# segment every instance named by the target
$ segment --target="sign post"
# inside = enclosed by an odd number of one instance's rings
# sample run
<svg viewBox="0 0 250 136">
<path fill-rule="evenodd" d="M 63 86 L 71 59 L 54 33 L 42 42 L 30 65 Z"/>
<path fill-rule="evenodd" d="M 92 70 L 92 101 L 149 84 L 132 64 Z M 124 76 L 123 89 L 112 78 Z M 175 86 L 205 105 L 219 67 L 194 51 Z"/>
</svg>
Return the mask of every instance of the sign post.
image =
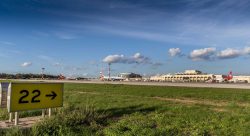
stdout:
<svg viewBox="0 0 250 136">
<path fill-rule="evenodd" d="M 9 113 L 9 122 L 12 122 L 13 120 L 13 113 L 11 113 L 13 112 Z"/>
<path fill-rule="evenodd" d="M 45 110 L 43 109 L 49 108 L 49 118 L 51 115 L 51 108 L 60 107 L 64 106 L 63 105 L 63 83 L 32 83 L 12 82 L 14 83 L 10 83 L 10 84 L 8 92 L 8 96 L 7 100 L 8 100 L 7 104 L 8 112 L 10 112 L 10 121 L 12 121 L 12 112 L 15 112 L 15 125 L 17 125 L 19 120 L 18 113 L 20 111 L 25 111 L 29 110 L 42 109 L 42 117 L 45 117 Z"/>
<path fill-rule="evenodd" d="M 49 117 L 51 117 L 52 111 L 51 107 L 50 109 L 49 107 Z"/>
<path fill-rule="evenodd" d="M 42 118 L 46 117 L 45 116 L 45 109 L 42 109 Z"/>
<path fill-rule="evenodd" d="M 18 112 L 15 112 L 15 126 L 17 126 L 19 121 L 19 116 Z"/>
<path fill-rule="evenodd" d="M 62 107 L 63 105 L 63 84 L 59 83 L 20 83 L 16 82 L 18 83 L 11 83 L 10 92 L 9 94 L 10 96 L 8 100 L 9 102 L 8 107 L 8 111 L 11 112 L 24 111 L 29 110 L 42 109 L 49 108 Z"/>
</svg>

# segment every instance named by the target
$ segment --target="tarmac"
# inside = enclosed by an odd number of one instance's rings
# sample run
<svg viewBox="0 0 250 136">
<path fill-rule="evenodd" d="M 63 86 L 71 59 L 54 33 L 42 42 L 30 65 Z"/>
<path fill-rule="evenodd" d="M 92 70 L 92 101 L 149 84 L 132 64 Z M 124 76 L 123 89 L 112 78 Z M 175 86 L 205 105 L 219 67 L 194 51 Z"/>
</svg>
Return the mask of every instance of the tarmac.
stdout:
<svg viewBox="0 0 250 136">
<path fill-rule="evenodd" d="M 250 89 L 250 83 L 204 83 L 178 82 L 152 82 L 134 81 L 109 81 L 91 80 L 86 81 L 84 80 L 17 80 L 15 81 L 26 82 L 40 82 L 65 83 L 75 83 L 100 84 L 114 84 L 133 85 L 138 85 L 157 86 L 166 86 L 185 87 L 192 87 L 209 88 L 225 88 L 244 89 Z"/>
</svg>

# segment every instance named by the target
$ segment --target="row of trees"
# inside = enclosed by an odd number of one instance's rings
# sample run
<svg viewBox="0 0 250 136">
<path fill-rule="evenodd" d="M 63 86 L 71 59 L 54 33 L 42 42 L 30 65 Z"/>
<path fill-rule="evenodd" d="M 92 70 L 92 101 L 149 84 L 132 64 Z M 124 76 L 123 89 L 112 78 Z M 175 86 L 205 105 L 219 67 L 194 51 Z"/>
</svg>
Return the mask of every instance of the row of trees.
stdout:
<svg viewBox="0 0 250 136">
<path fill-rule="evenodd" d="M 46 79 L 58 79 L 59 77 L 59 76 L 44 74 L 45 75 L 39 74 L 33 74 L 31 73 L 27 74 L 17 73 L 19 74 L 14 74 L 0 73 L 0 78 L 5 79 L 41 79 L 42 77 Z"/>
</svg>

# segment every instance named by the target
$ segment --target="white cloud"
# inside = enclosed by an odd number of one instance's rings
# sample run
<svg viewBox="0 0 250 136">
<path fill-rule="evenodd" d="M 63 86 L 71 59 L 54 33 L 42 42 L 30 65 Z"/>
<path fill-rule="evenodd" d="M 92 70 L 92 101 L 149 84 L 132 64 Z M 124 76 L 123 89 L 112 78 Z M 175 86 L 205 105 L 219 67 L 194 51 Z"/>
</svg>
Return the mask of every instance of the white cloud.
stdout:
<svg viewBox="0 0 250 136">
<path fill-rule="evenodd" d="M 109 55 L 103 59 L 103 62 L 108 63 L 117 63 L 132 64 L 134 63 L 139 64 L 143 64 L 141 63 L 147 64 L 145 63 L 149 64 L 151 63 L 149 58 L 144 56 L 139 53 L 135 53 L 134 55 L 130 57 L 126 57 L 123 55 Z"/>
<path fill-rule="evenodd" d="M 124 55 L 109 55 L 103 59 L 103 62 L 108 63 L 119 63 L 123 62 L 125 58 Z"/>
<path fill-rule="evenodd" d="M 131 63 L 140 63 L 138 64 L 143 63 L 149 63 L 150 59 L 149 58 L 144 56 L 139 53 L 136 53 L 136 55 L 135 53 L 133 57 L 128 59 L 128 62 Z"/>
<path fill-rule="evenodd" d="M 180 56 L 181 55 L 181 51 L 180 48 L 170 48 L 168 52 L 171 57 Z"/>
<path fill-rule="evenodd" d="M 250 56 L 250 47 L 245 47 L 243 51 L 244 54 L 249 54 Z"/>
<path fill-rule="evenodd" d="M 217 55 L 218 58 L 221 59 L 226 59 L 240 57 L 238 56 L 243 55 L 243 51 L 238 50 L 230 48 L 227 48 L 227 49 L 220 51 Z"/>
<path fill-rule="evenodd" d="M 28 67 L 32 65 L 32 62 L 25 62 L 21 64 L 21 67 Z"/>
<path fill-rule="evenodd" d="M 214 55 L 216 52 L 216 48 L 203 48 L 205 49 L 200 49 L 194 50 L 190 53 L 190 57 L 193 61 L 206 60 L 212 60 L 214 56 Z"/>
</svg>

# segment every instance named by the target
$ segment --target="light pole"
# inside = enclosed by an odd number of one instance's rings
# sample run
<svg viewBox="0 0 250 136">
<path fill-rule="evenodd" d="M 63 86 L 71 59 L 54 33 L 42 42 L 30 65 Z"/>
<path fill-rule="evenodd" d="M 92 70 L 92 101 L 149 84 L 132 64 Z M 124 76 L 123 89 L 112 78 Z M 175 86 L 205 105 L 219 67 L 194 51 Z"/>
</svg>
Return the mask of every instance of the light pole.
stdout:
<svg viewBox="0 0 250 136">
<path fill-rule="evenodd" d="M 44 79 L 44 74 L 45 68 L 42 68 L 42 79 Z"/>
<path fill-rule="evenodd" d="M 109 67 L 108 68 L 108 75 L 109 79 L 107 80 L 110 80 L 111 74 L 111 63 L 108 63 Z"/>
<path fill-rule="evenodd" d="M 46 110 L 45 112 L 46 109 L 42 109 L 42 118 L 44 118 L 46 113 L 45 114 Z M 44 74 L 45 68 L 43 66 L 42 71 L 42 81 L 44 78 Z"/>
</svg>

